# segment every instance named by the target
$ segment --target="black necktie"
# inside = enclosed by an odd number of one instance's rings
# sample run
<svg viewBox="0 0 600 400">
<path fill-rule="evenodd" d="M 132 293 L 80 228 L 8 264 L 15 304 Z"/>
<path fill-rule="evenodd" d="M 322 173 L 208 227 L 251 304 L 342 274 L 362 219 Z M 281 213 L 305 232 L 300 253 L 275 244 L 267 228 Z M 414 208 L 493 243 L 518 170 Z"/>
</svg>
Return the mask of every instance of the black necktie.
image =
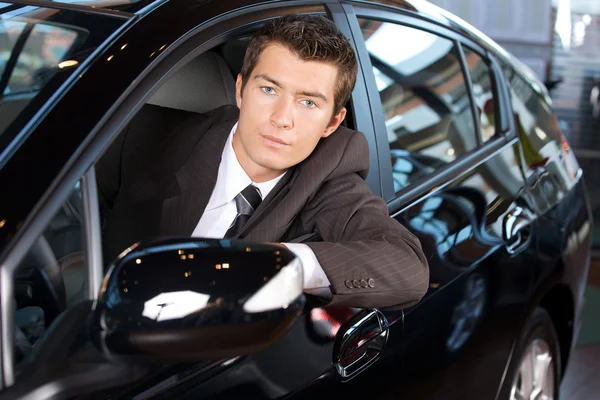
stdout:
<svg viewBox="0 0 600 400">
<path fill-rule="evenodd" d="M 236 196 L 235 199 L 238 214 L 225 234 L 224 238 L 230 238 L 236 235 L 242 228 L 259 205 L 262 200 L 259 189 L 253 185 L 249 185 Z"/>
</svg>

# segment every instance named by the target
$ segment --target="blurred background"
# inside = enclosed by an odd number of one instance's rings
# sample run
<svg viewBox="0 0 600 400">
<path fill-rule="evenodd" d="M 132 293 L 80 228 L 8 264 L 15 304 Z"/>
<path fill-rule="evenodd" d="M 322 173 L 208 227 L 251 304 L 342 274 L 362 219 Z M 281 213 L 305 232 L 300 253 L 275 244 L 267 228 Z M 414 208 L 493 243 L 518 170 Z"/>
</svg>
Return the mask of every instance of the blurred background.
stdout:
<svg viewBox="0 0 600 400">
<path fill-rule="evenodd" d="M 573 357 L 567 369 L 561 392 L 561 400 L 592 400 L 600 398 L 600 381 L 597 377 L 600 370 L 600 0 L 433 0 L 429 1 L 460 17 L 487 35 L 531 68 L 548 87 L 561 128 L 577 157 L 582 168 L 595 220 L 593 238 L 594 251 L 586 291 L 583 322 Z"/>
</svg>

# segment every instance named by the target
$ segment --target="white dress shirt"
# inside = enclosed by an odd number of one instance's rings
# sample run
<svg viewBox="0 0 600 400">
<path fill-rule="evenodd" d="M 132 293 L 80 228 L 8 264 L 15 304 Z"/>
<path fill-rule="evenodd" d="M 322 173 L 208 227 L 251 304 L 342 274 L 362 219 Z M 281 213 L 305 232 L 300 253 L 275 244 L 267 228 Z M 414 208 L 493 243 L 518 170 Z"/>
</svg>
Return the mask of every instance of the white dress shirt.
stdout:
<svg viewBox="0 0 600 400">
<path fill-rule="evenodd" d="M 253 182 L 241 166 L 235 154 L 232 144 L 232 140 L 237 127 L 237 122 L 233 127 L 226 142 L 219 165 L 218 174 L 215 186 L 204 212 L 192 235 L 193 237 L 214 238 L 223 238 L 237 215 L 235 197 L 251 183 L 259 189 L 262 199 L 266 198 L 269 193 L 286 173 L 269 181 L 260 183 Z M 299 243 L 284 243 L 284 245 L 298 257 L 303 265 L 304 277 L 304 289 L 312 289 L 329 286 L 330 282 L 312 250 L 307 245 Z"/>
</svg>

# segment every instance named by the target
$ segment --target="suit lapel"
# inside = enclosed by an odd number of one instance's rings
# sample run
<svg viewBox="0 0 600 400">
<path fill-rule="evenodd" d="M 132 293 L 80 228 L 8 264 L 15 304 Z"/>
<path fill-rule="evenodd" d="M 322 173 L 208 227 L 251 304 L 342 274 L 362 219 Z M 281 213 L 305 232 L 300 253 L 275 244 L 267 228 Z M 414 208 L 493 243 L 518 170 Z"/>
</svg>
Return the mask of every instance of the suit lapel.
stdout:
<svg viewBox="0 0 600 400">
<path fill-rule="evenodd" d="M 160 235 L 191 235 L 198 223 L 206 207 L 215 186 L 222 154 L 228 136 L 236 120 L 232 119 L 218 124 L 208 129 L 196 145 L 194 150 L 186 162 L 176 171 L 175 176 L 180 190 L 179 194 L 163 201 L 160 228 Z"/>
</svg>

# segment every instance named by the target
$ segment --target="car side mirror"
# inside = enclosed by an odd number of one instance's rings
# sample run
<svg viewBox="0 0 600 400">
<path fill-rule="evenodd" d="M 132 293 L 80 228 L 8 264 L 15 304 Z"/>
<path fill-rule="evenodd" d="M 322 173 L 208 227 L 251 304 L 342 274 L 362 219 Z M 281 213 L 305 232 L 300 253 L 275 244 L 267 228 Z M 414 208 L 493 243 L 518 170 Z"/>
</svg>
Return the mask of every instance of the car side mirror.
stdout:
<svg viewBox="0 0 600 400">
<path fill-rule="evenodd" d="M 263 350 L 281 338 L 291 327 L 303 310 L 304 304 L 302 267 L 298 258 L 289 250 L 280 246 L 236 240 L 205 240 L 186 237 L 138 244 L 120 255 L 110 268 L 104 279 L 99 297 L 94 307 L 91 328 L 92 337 L 97 347 L 110 359 L 146 361 L 191 362 L 226 358 L 250 354 Z"/>
</svg>

